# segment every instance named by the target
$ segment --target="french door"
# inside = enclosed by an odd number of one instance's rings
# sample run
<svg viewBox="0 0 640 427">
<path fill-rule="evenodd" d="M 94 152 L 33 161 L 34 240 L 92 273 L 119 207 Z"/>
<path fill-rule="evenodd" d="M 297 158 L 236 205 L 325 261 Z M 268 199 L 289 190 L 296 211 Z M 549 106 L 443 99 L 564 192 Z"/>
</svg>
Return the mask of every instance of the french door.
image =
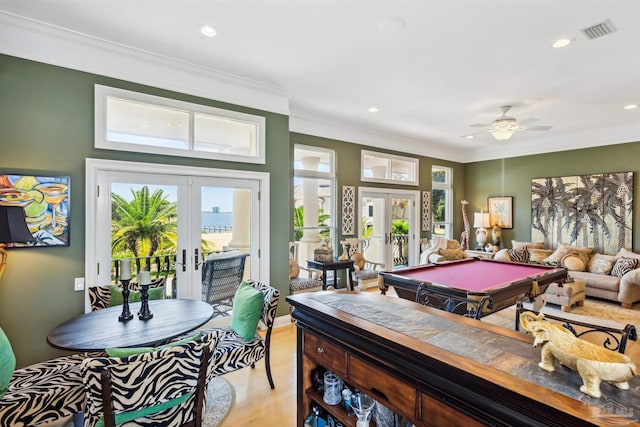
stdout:
<svg viewBox="0 0 640 427">
<path fill-rule="evenodd" d="M 419 198 L 419 191 L 399 190 L 392 191 L 387 189 L 369 188 L 360 187 L 358 194 L 359 201 L 360 237 L 368 239 L 368 245 L 365 249 L 365 258 L 369 260 L 384 263 L 386 269 L 396 269 L 416 264 L 417 259 L 416 234 L 418 214 L 416 202 Z"/>
<path fill-rule="evenodd" d="M 136 238 L 136 256 L 144 262 L 150 253 L 171 253 L 170 279 L 167 284 L 167 293 L 178 298 L 198 299 L 202 297 L 201 265 L 208 253 L 234 248 L 250 254 L 245 265 L 245 277 L 257 278 L 268 277 L 268 260 L 267 251 L 259 251 L 268 239 L 268 209 L 262 194 L 268 186 L 268 174 L 260 173 L 185 167 L 104 161 L 89 159 L 87 163 L 87 260 L 86 278 L 87 286 L 112 283 L 114 279 L 114 254 L 122 253 L 122 229 L 130 234 L 124 238 Z M 132 215 L 147 222 L 133 221 L 137 225 L 130 224 L 112 209 L 116 201 L 126 204 Z M 136 212 L 153 203 L 155 212 Z M 163 216 L 161 225 L 154 224 L 154 215 Z M 128 244 L 128 257 L 135 244 Z M 137 227 L 141 230 L 127 230 L 126 226 Z"/>
</svg>

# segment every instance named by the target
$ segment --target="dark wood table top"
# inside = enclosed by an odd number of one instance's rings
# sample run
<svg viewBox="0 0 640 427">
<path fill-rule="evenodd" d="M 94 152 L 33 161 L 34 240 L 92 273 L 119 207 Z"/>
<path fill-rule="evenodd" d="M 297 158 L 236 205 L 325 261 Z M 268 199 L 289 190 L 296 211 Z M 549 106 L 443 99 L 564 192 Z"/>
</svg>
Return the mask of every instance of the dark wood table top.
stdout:
<svg viewBox="0 0 640 427">
<path fill-rule="evenodd" d="M 112 347 L 122 347 L 153 346 L 200 327 L 213 317 L 213 309 L 211 305 L 201 301 L 183 299 L 149 300 L 149 306 L 154 318 L 145 321 L 139 320 L 137 314 L 140 308 L 141 303 L 130 303 L 130 310 L 134 315 L 133 319 L 125 322 L 119 321 L 118 318 L 122 311 L 122 306 L 116 306 L 84 314 L 71 319 L 59 325 L 49 333 L 47 339 L 48 343 L 54 347 L 66 350 L 81 351 L 97 351 Z"/>
<path fill-rule="evenodd" d="M 308 267 L 310 267 L 329 270 L 334 269 L 343 269 L 352 268 L 355 262 L 351 259 L 341 260 L 339 258 L 335 258 L 331 261 L 319 261 L 308 259 L 307 262 Z"/>
</svg>

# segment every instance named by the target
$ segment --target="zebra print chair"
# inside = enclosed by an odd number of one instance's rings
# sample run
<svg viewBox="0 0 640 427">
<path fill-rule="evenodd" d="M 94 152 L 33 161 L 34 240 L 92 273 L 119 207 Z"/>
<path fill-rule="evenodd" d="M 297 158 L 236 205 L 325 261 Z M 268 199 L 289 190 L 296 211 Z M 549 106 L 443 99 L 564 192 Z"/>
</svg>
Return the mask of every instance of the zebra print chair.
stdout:
<svg viewBox="0 0 640 427">
<path fill-rule="evenodd" d="M 74 415 L 82 410 L 84 395 L 80 373 L 80 365 L 85 355 L 77 354 L 57 358 L 14 370 L 9 382 L 7 390 L 4 395 L 0 396 L 0 426 L 32 427 L 54 425 L 71 421 Z M 0 346 L 9 346 L 4 350 L 10 350 L 10 344 L 4 333 L 0 328 Z"/>
<path fill-rule="evenodd" d="M 110 286 L 96 286 L 87 288 L 91 310 L 94 311 L 110 307 L 111 293 Z M 150 288 L 155 288 L 164 287 L 166 282 L 166 277 L 160 277 L 153 280 L 150 285 Z M 135 282 L 130 282 L 129 287 L 130 291 L 135 291 L 139 290 L 139 285 Z M 114 286 L 122 287 L 121 283 Z"/>
<path fill-rule="evenodd" d="M 86 395 L 86 411 L 83 422 L 84 427 L 124 425 L 173 427 L 182 426 L 200 426 L 206 395 L 205 391 L 207 378 L 211 373 L 210 366 L 212 355 L 218 345 L 219 335 L 218 331 L 208 331 L 195 340 L 179 341 L 152 351 L 120 357 L 98 357 L 88 358 L 83 361 L 80 369 Z"/>
<path fill-rule="evenodd" d="M 267 327 L 264 339 L 257 331 L 252 341 L 246 341 L 229 327 L 213 329 L 221 332 L 220 340 L 214 355 L 213 375 L 217 376 L 249 366 L 255 369 L 255 363 L 264 358 L 267 377 L 271 389 L 275 389 L 270 366 L 270 340 L 277 309 L 280 290 L 260 282 L 248 280 L 247 283 L 264 294 L 263 310 L 260 318 L 262 323 Z"/>
</svg>

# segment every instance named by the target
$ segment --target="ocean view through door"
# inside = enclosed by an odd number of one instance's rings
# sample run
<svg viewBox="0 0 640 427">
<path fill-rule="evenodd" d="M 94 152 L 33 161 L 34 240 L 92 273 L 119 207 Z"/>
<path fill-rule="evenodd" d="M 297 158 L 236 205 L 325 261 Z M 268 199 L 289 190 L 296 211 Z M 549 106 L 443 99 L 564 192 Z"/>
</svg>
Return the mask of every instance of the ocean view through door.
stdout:
<svg viewBox="0 0 640 427">
<path fill-rule="evenodd" d="M 117 283 L 121 259 L 132 260 L 134 281 L 139 270 L 151 270 L 152 278 L 164 276 L 166 297 L 202 299 L 202 264 L 209 253 L 236 249 L 247 254 L 244 277 L 260 277 L 262 264 L 259 259 L 261 239 L 259 191 L 262 184 L 261 179 L 251 179 L 112 171 L 96 171 L 97 190 L 95 209 L 95 251 L 96 273 L 94 279 L 87 275 L 87 285 Z"/>
</svg>

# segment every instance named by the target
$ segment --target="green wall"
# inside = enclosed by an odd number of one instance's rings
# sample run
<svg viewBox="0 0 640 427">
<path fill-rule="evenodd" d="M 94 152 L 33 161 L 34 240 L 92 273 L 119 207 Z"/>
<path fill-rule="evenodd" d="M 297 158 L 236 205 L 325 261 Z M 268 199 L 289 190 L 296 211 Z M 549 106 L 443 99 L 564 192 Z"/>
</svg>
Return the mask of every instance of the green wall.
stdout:
<svg viewBox="0 0 640 427">
<path fill-rule="evenodd" d="M 531 199 L 531 179 L 536 178 L 589 174 L 607 172 L 622 172 L 631 171 L 635 173 L 634 193 L 638 194 L 638 178 L 640 174 L 640 142 L 628 143 L 552 153 L 465 164 L 465 181 L 464 190 L 470 203 L 468 213 L 478 211 L 482 208 L 487 210 L 487 196 L 513 196 L 513 229 L 503 229 L 503 247 L 511 247 L 511 240 L 529 241 L 531 237 L 530 219 Z M 639 201 L 640 197 L 636 196 L 633 203 L 633 249 L 640 248 L 640 218 Z M 504 160 L 504 177 L 502 176 L 503 162 Z M 501 190 L 504 182 L 504 192 Z"/>
<path fill-rule="evenodd" d="M 432 165 L 451 167 L 453 172 L 454 213 L 454 238 L 459 237 L 462 230 L 462 214 L 459 208 L 464 188 L 464 180 L 465 172 L 462 164 L 429 157 L 415 155 L 397 151 L 374 148 L 363 145 L 342 142 L 337 140 L 295 133 L 291 133 L 290 138 L 293 152 L 293 145 L 297 144 L 321 147 L 335 150 L 337 166 L 338 212 L 341 212 L 341 191 L 342 185 L 373 187 L 391 189 L 431 191 Z M 360 180 L 361 150 L 366 150 L 405 156 L 417 157 L 419 161 L 419 186 L 404 185 L 382 184 L 370 182 L 364 182 Z M 421 232 L 419 236 L 430 237 L 429 233 Z M 338 234 L 338 241 L 344 237 Z M 337 226 L 340 233 L 340 221 Z M 335 250 L 339 255 L 339 250 Z"/>
<path fill-rule="evenodd" d="M 291 164 L 287 116 L 228 104 L 26 60 L 0 55 L 0 173 L 11 173 L 67 175 L 71 177 L 71 204 L 70 247 L 10 249 L 6 273 L 0 281 L 0 324 L 11 340 L 20 367 L 64 353 L 47 346 L 46 335 L 52 327 L 84 311 L 84 292 L 73 292 L 74 277 L 84 277 L 85 229 L 85 158 L 93 158 L 270 172 L 270 241 L 271 275 L 268 282 L 282 291 L 279 314 L 289 312 L 283 296 L 288 294 L 287 243 L 291 228 L 288 214 L 291 197 Z M 266 165 L 257 165 L 94 149 L 94 83 L 259 115 L 266 117 Z"/>
</svg>

